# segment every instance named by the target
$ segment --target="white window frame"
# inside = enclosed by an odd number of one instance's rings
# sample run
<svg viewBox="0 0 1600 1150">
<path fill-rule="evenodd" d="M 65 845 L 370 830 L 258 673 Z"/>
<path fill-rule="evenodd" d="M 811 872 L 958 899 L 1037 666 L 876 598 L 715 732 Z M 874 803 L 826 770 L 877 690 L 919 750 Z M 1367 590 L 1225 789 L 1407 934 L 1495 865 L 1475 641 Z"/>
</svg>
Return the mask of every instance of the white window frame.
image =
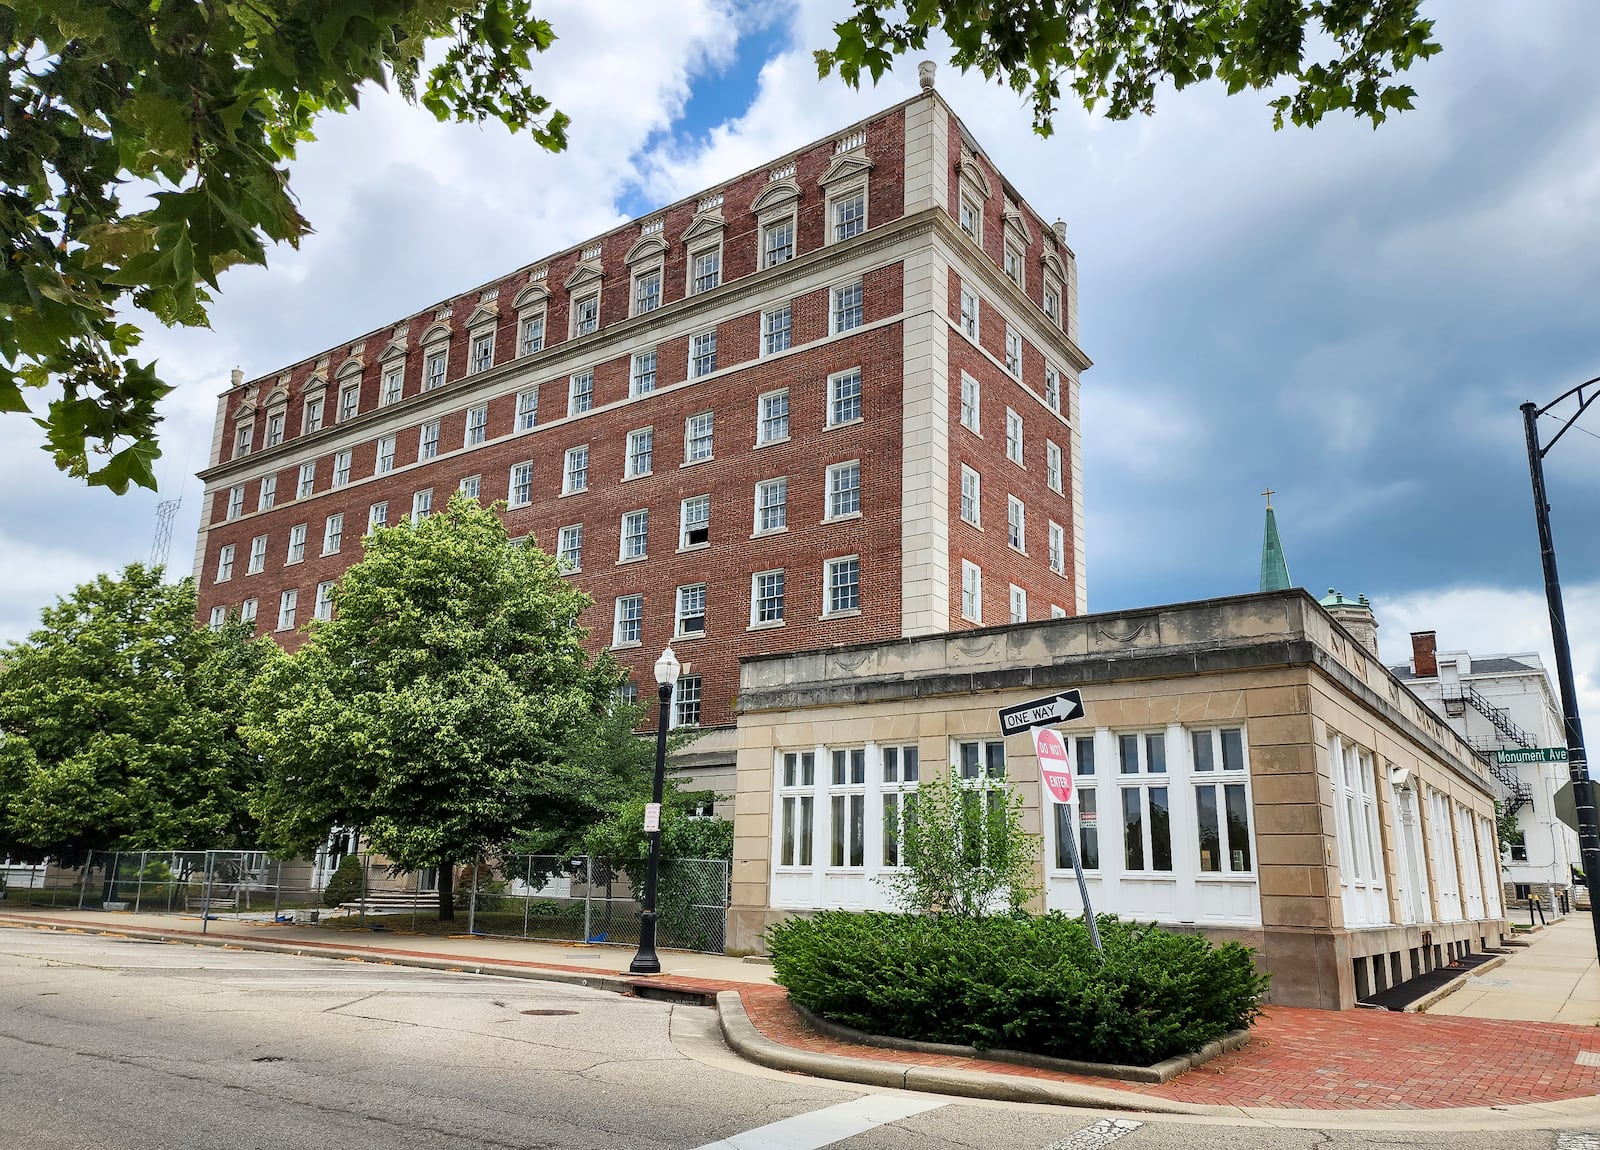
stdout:
<svg viewBox="0 0 1600 1150">
<path fill-rule="evenodd" d="M 339 402 L 336 422 L 343 423 L 360 414 L 360 385 L 358 381 L 341 387 L 339 391 Z"/>
<path fill-rule="evenodd" d="M 708 605 L 706 583 L 702 582 L 678 586 L 675 593 L 674 638 L 685 638 L 702 637 L 706 634 Z M 698 619 L 698 627 L 693 626 Z"/>
<path fill-rule="evenodd" d="M 297 608 L 298 590 L 291 588 L 280 592 L 280 607 L 276 631 L 294 630 Z"/>
<path fill-rule="evenodd" d="M 333 607 L 333 590 L 336 582 L 330 580 L 318 582 L 314 606 L 314 619 L 321 621 L 328 621 L 332 619 Z"/>
<path fill-rule="evenodd" d="M 637 316 L 646 314 L 660 308 L 663 302 L 663 266 L 659 263 L 637 271 L 631 276 L 630 291 L 630 316 Z M 644 291 L 645 287 L 653 281 L 654 293 Z"/>
<path fill-rule="evenodd" d="M 284 441 L 286 416 L 282 409 L 268 413 L 267 427 L 264 447 L 269 448 L 279 445 Z"/>
<path fill-rule="evenodd" d="M 244 503 L 244 485 L 240 484 L 230 487 L 227 500 L 225 516 L 225 521 L 230 521 L 242 516 Z"/>
<path fill-rule="evenodd" d="M 708 410 L 690 414 L 685 420 L 685 445 L 684 466 L 708 461 L 714 458 L 714 411 Z M 702 442 L 704 446 L 703 453 L 700 449 Z"/>
<path fill-rule="evenodd" d="M 387 527 L 387 500 L 375 502 L 369 505 L 369 512 L 367 530 L 367 534 L 371 534 L 374 530 Z"/>
<path fill-rule="evenodd" d="M 1045 370 L 1044 403 L 1047 407 L 1059 414 L 1061 403 L 1061 375 L 1059 369 L 1047 362 Z"/>
<path fill-rule="evenodd" d="M 1009 406 L 1006 410 L 1006 439 L 1005 452 L 1008 459 L 1019 466 L 1024 466 L 1023 436 L 1024 432 L 1023 417 Z"/>
<path fill-rule="evenodd" d="M 383 407 L 392 405 L 403 400 L 404 383 L 404 365 L 401 364 L 384 369 L 380 389 L 379 406 Z"/>
<path fill-rule="evenodd" d="M 1255 874 L 1255 851 L 1247 733 L 1243 724 L 1237 726 L 1186 728 L 1189 739 L 1189 768 L 1197 874 L 1204 882 L 1209 875 L 1221 878 L 1253 878 Z M 1234 798 L 1243 814 L 1244 840 L 1242 850 L 1236 846 L 1229 819 Z M 1214 819 L 1209 828 L 1215 836 L 1216 855 L 1207 859 L 1205 812 L 1206 800 L 1201 792 L 1211 790 L 1209 802 Z"/>
<path fill-rule="evenodd" d="M 630 363 L 630 398 L 636 398 L 655 391 L 658 369 L 658 350 L 654 348 L 631 355 Z"/>
<path fill-rule="evenodd" d="M 1377 776 L 1378 762 L 1374 753 L 1341 734 L 1329 733 L 1329 756 L 1334 798 L 1338 864 L 1346 928 L 1390 925 L 1386 885 L 1386 871 L 1378 817 Z"/>
<path fill-rule="evenodd" d="M 861 460 L 855 459 L 828 466 L 825 473 L 826 522 L 859 517 L 862 513 L 862 475 Z M 853 483 L 847 486 L 841 485 L 846 477 L 853 478 Z"/>
<path fill-rule="evenodd" d="M 324 556 L 338 554 L 342 548 L 343 522 L 343 512 L 337 512 L 326 517 L 322 552 Z"/>
<path fill-rule="evenodd" d="M 496 331 L 492 327 L 487 330 L 474 333 L 470 335 L 468 375 L 480 374 L 493 368 L 495 361 L 495 347 Z"/>
<path fill-rule="evenodd" d="M 438 457 L 440 448 L 441 420 L 432 420 L 421 425 L 419 435 L 418 462 L 424 462 Z"/>
<path fill-rule="evenodd" d="M 795 213 L 791 211 L 762 220 L 758 229 L 758 263 L 763 270 L 777 266 L 794 258 L 797 254 L 797 230 Z M 781 228 L 787 237 L 787 244 L 773 245 L 768 241 Z"/>
<path fill-rule="evenodd" d="M 631 430 L 626 436 L 625 451 L 624 480 L 643 477 L 652 474 L 653 462 L 653 426 Z"/>
<path fill-rule="evenodd" d="M 1012 242 L 1007 241 L 1004 246 L 1002 261 L 1002 270 L 1006 277 L 1026 292 L 1026 278 L 1025 253 Z"/>
<path fill-rule="evenodd" d="M 1117 806 L 1115 815 L 1122 830 L 1123 870 L 1128 874 L 1151 877 L 1167 877 L 1176 875 L 1180 851 L 1179 840 L 1174 838 L 1173 795 L 1177 787 L 1171 771 L 1164 730 L 1114 731 Z M 1163 791 L 1168 814 L 1166 850 L 1168 867 L 1159 866 L 1152 817 L 1156 790 Z M 1139 866 L 1134 866 L 1130 858 L 1131 844 L 1126 833 L 1128 809 L 1126 794 L 1136 791 L 1140 817 Z"/>
<path fill-rule="evenodd" d="M 780 306 L 761 313 L 760 356 L 765 357 L 789 350 L 792 345 L 792 303 L 786 302 Z"/>
<path fill-rule="evenodd" d="M 680 676 L 673 700 L 671 728 L 700 725 L 702 714 L 703 678 L 699 673 Z"/>
<path fill-rule="evenodd" d="M 787 475 L 757 482 L 755 488 L 754 501 L 753 536 L 787 531 Z"/>
<path fill-rule="evenodd" d="M 1063 494 L 1062 454 L 1059 445 L 1052 440 L 1046 439 L 1046 476 L 1047 484 L 1052 491 L 1058 494 Z"/>
<path fill-rule="evenodd" d="M 838 335 L 861 327 L 864 323 L 864 280 L 857 279 L 849 283 L 834 286 L 829 293 L 829 335 Z"/>
<path fill-rule="evenodd" d="M 316 460 L 304 462 L 300 465 L 296 493 L 297 499 L 307 498 L 315 493 L 315 482 Z"/>
<path fill-rule="evenodd" d="M 788 388 L 779 388 L 758 395 L 757 431 L 756 446 L 784 442 L 789 439 L 791 415 Z M 777 410 L 781 401 L 781 413 Z"/>
<path fill-rule="evenodd" d="M 689 497 L 680 501 L 680 528 L 679 551 L 708 548 L 711 517 L 711 496 L 707 493 Z M 694 539 L 693 535 L 704 532 L 704 538 Z M 698 514 L 703 506 L 704 516 Z"/>
<path fill-rule="evenodd" d="M 862 595 L 861 580 L 862 574 L 860 554 L 831 557 L 824 562 L 823 595 L 823 618 L 848 616 L 858 614 L 861 609 Z M 839 604 L 839 594 L 848 587 L 853 587 L 853 603 Z M 841 582 L 841 572 L 853 568 L 855 577 L 853 583 Z"/>
<path fill-rule="evenodd" d="M 966 195 L 961 195 L 959 203 L 957 221 L 958 227 L 981 247 L 983 243 L 983 206 L 981 201 L 977 201 Z"/>
<path fill-rule="evenodd" d="M 628 510 L 622 514 L 619 538 L 619 562 L 635 562 L 648 558 L 648 544 L 649 512 L 648 508 Z"/>
<path fill-rule="evenodd" d="M 981 529 L 981 509 L 982 475 L 974 469 L 964 464 L 961 467 L 961 477 L 959 501 L 959 517 L 965 522 Z"/>
<path fill-rule="evenodd" d="M 1065 576 L 1065 528 L 1051 519 L 1048 523 L 1048 536 L 1049 566 L 1051 571 L 1059 575 Z"/>
<path fill-rule="evenodd" d="M 826 200 L 826 237 L 828 245 L 845 242 L 863 234 L 870 227 L 868 186 L 866 179 L 862 178 L 829 188 Z M 858 199 L 860 203 L 859 215 L 843 216 L 840 211 Z"/>
<path fill-rule="evenodd" d="M 258 511 L 263 511 L 272 508 L 275 504 L 277 477 L 276 473 L 261 478 L 258 496 Z"/>
<path fill-rule="evenodd" d="M 689 343 L 688 364 L 688 376 L 692 379 L 711 374 L 717 370 L 717 330 L 713 328 L 707 331 L 698 332 L 691 335 Z"/>
<path fill-rule="evenodd" d="M 920 748 L 916 743 L 879 747 L 878 755 L 881 777 L 880 787 L 883 829 L 880 850 L 883 869 L 894 870 L 900 867 L 900 830 L 908 811 L 914 812 L 916 795 L 920 778 Z"/>
<path fill-rule="evenodd" d="M 431 487 L 413 492 L 411 519 L 413 523 L 420 522 L 431 515 L 433 504 L 432 496 L 433 492 Z"/>
<path fill-rule="evenodd" d="M 563 526 L 558 529 L 557 560 L 558 566 L 563 574 L 582 571 L 583 524 L 580 522 Z"/>
<path fill-rule="evenodd" d="M 829 830 L 829 852 L 827 864 L 829 872 L 859 872 L 866 869 L 868 748 L 864 745 L 828 748 L 829 776 L 828 794 Z"/>
<path fill-rule="evenodd" d="M 258 574 L 264 571 L 269 541 L 268 535 L 264 534 L 252 538 L 246 573 L 248 575 Z"/>
<path fill-rule="evenodd" d="M 568 448 L 564 454 L 562 495 L 576 494 L 588 490 L 587 476 L 589 463 L 589 444 L 583 444 Z"/>
<path fill-rule="evenodd" d="M 567 413 L 569 417 L 593 410 L 593 401 L 594 381 L 592 368 L 569 374 L 569 383 Z"/>
<path fill-rule="evenodd" d="M 304 562 L 308 526 L 305 522 L 291 526 L 290 530 L 286 555 L 285 566 Z"/>
<path fill-rule="evenodd" d="M 614 612 L 612 648 L 628 648 L 640 646 L 642 639 L 643 594 L 634 593 L 626 595 L 617 596 L 614 602 Z"/>
<path fill-rule="evenodd" d="M 519 432 L 528 431 L 536 427 L 538 422 L 539 394 L 537 386 L 517 392 L 514 420 L 515 430 Z"/>
<path fill-rule="evenodd" d="M 430 391 L 442 386 L 446 381 L 448 362 L 448 344 L 432 349 L 425 349 L 422 391 Z"/>
<path fill-rule="evenodd" d="M 958 323 L 964 335 L 976 345 L 979 341 L 981 303 L 979 295 L 963 283 L 960 289 L 960 317 Z"/>
<path fill-rule="evenodd" d="M 396 436 L 390 435 L 379 439 L 376 445 L 375 468 L 375 474 L 380 475 L 393 471 L 395 465 L 396 451 Z"/>
<path fill-rule="evenodd" d="M 258 597 L 248 597 L 242 601 L 239 616 L 239 622 L 250 623 L 253 627 L 257 620 L 258 608 Z"/>
<path fill-rule="evenodd" d="M 961 595 L 960 612 L 963 619 L 975 623 L 982 623 L 982 571 L 980 567 L 968 560 L 961 560 Z"/>
<path fill-rule="evenodd" d="M 981 435 L 981 385 L 979 379 L 963 371 L 961 377 L 960 411 L 959 420 L 962 425 L 975 434 Z"/>
<path fill-rule="evenodd" d="M 464 447 L 471 447 L 487 442 L 488 404 L 482 404 L 467 408 L 464 433 Z"/>
<path fill-rule="evenodd" d="M 533 461 L 527 460 L 513 465 L 509 470 L 508 489 L 508 508 L 518 508 L 531 505 L 533 489 Z"/>
<path fill-rule="evenodd" d="M 349 448 L 335 454 L 331 484 L 331 488 L 340 488 L 348 485 L 351 473 L 352 452 Z"/>
<path fill-rule="evenodd" d="M 862 370 L 859 366 L 831 374 L 828 378 L 828 390 L 827 409 L 825 414 L 826 426 L 833 427 L 860 422 L 863 418 L 863 399 Z"/>
<path fill-rule="evenodd" d="M 817 856 L 815 841 L 817 829 L 816 808 L 816 788 L 818 780 L 815 749 L 777 752 L 775 769 L 778 791 L 779 840 L 774 856 L 778 871 L 813 870 Z"/>
<path fill-rule="evenodd" d="M 231 580 L 235 558 L 236 545 L 230 543 L 219 548 L 217 565 L 214 582 L 219 583 Z"/>
<path fill-rule="evenodd" d="M 1015 624 L 1028 622 L 1028 598 L 1026 589 L 1015 584 L 1009 584 L 1010 623 Z"/>
<path fill-rule="evenodd" d="M 310 434 L 321 430 L 324 424 L 323 416 L 325 401 L 323 395 L 307 398 L 303 411 L 303 434 Z"/>
<path fill-rule="evenodd" d="M 474 475 L 461 478 L 458 484 L 458 492 L 466 497 L 475 501 L 479 500 L 481 496 L 481 475 Z"/>
<path fill-rule="evenodd" d="M 715 290 L 722 285 L 722 243 L 720 237 L 716 243 L 695 248 L 688 253 L 686 264 L 686 295 L 694 296 Z"/>
<path fill-rule="evenodd" d="M 241 424 L 236 429 L 236 436 L 234 452 L 234 458 L 240 458 L 248 455 L 251 449 L 253 437 L 253 424 Z"/>
<path fill-rule="evenodd" d="M 754 572 L 751 579 L 750 614 L 749 629 L 772 629 L 784 626 L 786 606 L 786 570 L 780 569 Z M 776 595 L 771 593 L 775 587 Z"/>
<path fill-rule="evenodd" d="M 1007 494 L 1007 525 L 1008 547 L 1026 555 L 1026 511 L 1025 504 L 1015 496 Z"/>
<path fill-rule="evenodd" d="M 1023 338 L 1020 332 L 1014 331 L 1008 323 L 1006 328 L 1005 347 L 1005 360 L 1007 372 L 1018 380 L 1022 380 L 1024 355 L 1023 344 Z"/>
<path fill-rule="evenodd" d="M 574 339 L 597 333 L 600 326 L 600 290 L 596 289 L 573 297 L 571 304 L 571 335 Z"/>
<path fill-rule="evenodd" d="M 535 312 L 524 315 L 519 319 L 518 342 L 518 352 L 519 358 L 539 352 L 544 348 L 545 336 L 546 312 L 542 309 Z"/>
</svg>

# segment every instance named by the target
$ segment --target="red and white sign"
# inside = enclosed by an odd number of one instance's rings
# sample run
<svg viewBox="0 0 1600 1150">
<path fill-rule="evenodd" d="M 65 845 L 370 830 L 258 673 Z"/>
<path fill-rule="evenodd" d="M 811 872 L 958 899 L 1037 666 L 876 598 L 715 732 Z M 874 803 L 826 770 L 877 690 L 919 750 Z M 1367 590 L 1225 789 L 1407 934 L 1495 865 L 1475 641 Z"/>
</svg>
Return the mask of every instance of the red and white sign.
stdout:
<svg viewBox="0 0 1600 1150">
<path fill-rule="evenodd" d="M 1056 730 L 1045 728 L 1036 728 L 1031 731 L 1044 786 L 1058 803 L 1072 804 L 1074 800 L 1074 779 L 1065 742 Z"/>
</svg>

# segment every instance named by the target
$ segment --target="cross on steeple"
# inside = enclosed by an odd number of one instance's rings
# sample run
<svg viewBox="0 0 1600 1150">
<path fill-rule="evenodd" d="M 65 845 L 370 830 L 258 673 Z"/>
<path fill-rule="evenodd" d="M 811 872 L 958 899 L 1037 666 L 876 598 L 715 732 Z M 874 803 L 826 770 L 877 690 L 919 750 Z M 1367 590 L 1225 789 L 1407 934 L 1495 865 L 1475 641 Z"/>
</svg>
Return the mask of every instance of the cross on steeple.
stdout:
<svg viewBox="0 0 1600 1150">
<path fill-rule="evenodd" d="M 1270 511 L 1272 507 L 1271 498 L 1276 492 L 1269 486 L 1265 491 L 1261 493 L 1267 499 L 1267 507 Z"/>
</svg>

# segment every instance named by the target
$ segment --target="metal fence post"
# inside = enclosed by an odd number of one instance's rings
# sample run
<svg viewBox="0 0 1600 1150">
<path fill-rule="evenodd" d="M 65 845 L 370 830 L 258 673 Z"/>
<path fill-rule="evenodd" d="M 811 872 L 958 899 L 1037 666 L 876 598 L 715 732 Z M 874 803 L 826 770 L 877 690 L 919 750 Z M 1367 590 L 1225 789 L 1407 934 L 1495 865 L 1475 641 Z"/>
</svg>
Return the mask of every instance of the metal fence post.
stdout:
<svg viewBox="0 0 1600 1150">
<path fill-rule="evenodd" d="M 208 932 L 213 860 L 212 859 L 212 852 L 208 849 L 206 856 L 202 904 L 202 935 Z"/>
<path fill-rule="evenodd" d="M 533 855 L 527 855 L 526 860 L 524 887 L 524 924 L 522 934 L 523 939 L 529 938 L 529 929 L 532 894 L 533 889 L 531 881 L 533 860 Z"/>
<path fill-rule="evenodd" d="M 281 913 L 282 881 L 283 860 L 277 860 L 277 870 L 274 885 L 275 895 L 274 899 L 273 922 L 277 922 Z"/>
<path fill-rule="evenodd" d="M 472 885 L 469 894 L 469 915 L 468 934 L 475 934 L 475 917 L 477 892 L 480 879 L 482 855 L 481 850 L 475 857 Z"/>
<path fill-rule="evenodd" d="M 370 856 L 363 852 L 360 856 L 362 861 L 361 869 L 362 883 L 359 907 L 358 921 L 364 925 L 365 921 L 368 890 L 368 873 L 370 865 Z"/>
<path fill-rule="evenodd" d="M 80 891 L 77 909 L 82 910 L 85 902 L 87 883 L 89 875 L 92 870 L 94 853 L 91 849 L 88 853 L 80 875 Z"/>
<path fill-rule="evenodd" d="M 145 870 L 148 852 L 141 852 L 139 866 L 136 876 L 136 891 L 134 912 L 139 913 L 141 909 Z"/>
</svg>

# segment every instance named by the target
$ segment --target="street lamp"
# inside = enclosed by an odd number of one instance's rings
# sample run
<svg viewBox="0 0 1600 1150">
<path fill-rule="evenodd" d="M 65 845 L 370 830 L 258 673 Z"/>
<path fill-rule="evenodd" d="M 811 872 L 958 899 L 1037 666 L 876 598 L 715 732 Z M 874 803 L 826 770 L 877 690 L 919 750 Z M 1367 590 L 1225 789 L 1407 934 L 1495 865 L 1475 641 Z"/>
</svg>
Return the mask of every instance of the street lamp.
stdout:
<svg viewBox="0 0 1600 1150">
<path fill-rule="evenodd" d="M 630 965 L 630 973 L 653 974 L 660 972 L 661 966 L 656 951 L 656 900 L 659 856 L 661 807 L 663 794 L 667 736 L 673 691 L 682 668 L 669 644 L 655 664 L 654 671 L 658 685 L 659 713 L 651 805 L 646 810 L 645 825 L 649 847 L 643 910 L 641 917 L 639 947 Z"/>
<path fill-rule="evenodd" d="M 1563 604 L 1555 558 L 1543 470 L 1543 458 L 1599 395 L 1600 376 L 1571 389 L 1542 407 L 1530 402 L 1520 405 L 1523 414 L 1546 593 L 1568 753 L 1568 765 L 1579 823 L 1579 843 L 1596 942 L 1596 953 L 1600 953 L 1600 831 L 1588 771 Z M 1559 403 L 1573 397 L 1579 402 L 1576 409 L 1547 444 L 1540 446 L 1537 419 Z"/>
</svg>

